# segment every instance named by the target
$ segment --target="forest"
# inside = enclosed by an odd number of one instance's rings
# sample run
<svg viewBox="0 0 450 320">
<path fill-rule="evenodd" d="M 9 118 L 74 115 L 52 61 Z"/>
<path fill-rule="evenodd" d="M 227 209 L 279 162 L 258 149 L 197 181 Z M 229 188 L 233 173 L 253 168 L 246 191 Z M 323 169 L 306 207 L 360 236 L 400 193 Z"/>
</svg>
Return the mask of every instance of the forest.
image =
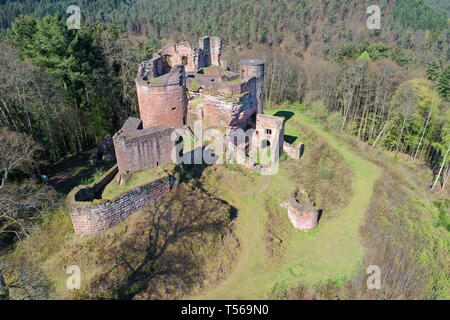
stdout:
<svg viewBox="0 0 450 320">
<path fill-rule="evenodd" d="M 224 57 L 231 69 L 235 69 L 240 59 L 257 55 L 266 60 L 265 103 L 267 107 L 296 103 L 335 132 L 347 132 L 368 145 L 408 159 L 412 163 L 422 163 L 432 170 L 434 177 L 427 187 L 445 189 L 450 175 L 450 81 L 448 12 L 450 5 L 449 1 L 417 0 L 380 1 L 383 27 L 379 30 L 369 30 L 363 27 L 367 18 L 366 9 L 372 1 L 330 0 L 315 1 L 299 0 L 264 1 L 218 0 L 158 0 L 154 1 L 118 0 L 78 1 L 82 14 L 81 30 L 68 30 L 66 8 L 73 2 L 65 0 L 0 0 L 0 171 L 2 178 L 0 189 L 0 242 L 26 238 L 42 216 L 57 206 L 58 196 L 41 183 L 41 177 L 58 161 L 95 147 L 105 136 L 114 134 L 128 117 L 139 114 L 134 80 L 139 62 L 151 58 L 152 54 L 165 44 L 183 39 L 195 41 L 198 37 L 208 35 L 221 37 L 225 45 Z"/>
</svg>

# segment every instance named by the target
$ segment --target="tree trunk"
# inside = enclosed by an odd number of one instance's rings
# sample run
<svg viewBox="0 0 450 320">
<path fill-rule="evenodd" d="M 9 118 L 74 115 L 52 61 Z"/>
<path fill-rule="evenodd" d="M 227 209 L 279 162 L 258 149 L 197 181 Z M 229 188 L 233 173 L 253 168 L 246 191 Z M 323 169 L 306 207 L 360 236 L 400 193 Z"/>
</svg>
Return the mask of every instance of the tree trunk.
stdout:
<svg viewBox="0 0 450 320">
<path fill-rule="evenodd" d="M 449 145 L 446 153 L 442 162 L 442 164 L 438 173 L 432 187 L 431 186 L 431 190 L 433 190 L 438 180 L 443 168 L 448 154 L 450 150 L 450 145 Z"/>
<path fill-rule="evenodd" d="M 382 135 L 386 128 L 387 124 L 387 121 L 380 132 L 372 145 L 374 147 L 375 147 L 377 142 Z"/>
<path fill-rule="evenodd" d="M 442 190 L 444 189 L 450 175 L 450 164 L 447 165 L 446 173 L 443 183 Z"/>
<path fill-rule="evenodd" d="M 417 154 L 421 145 L 422 140 L 424 135 L 427 128 L 428 123 L 431 115 L 431 111 L 432 109 L 430 105 L 430 108 L 425 125 L 425 126 L 422 133 L 421 137 L 419 141 L 419 143 L 413 158 L 413 162 L 415 161 Z"/>
<path fill-rule="evenodd" d="M 406 115 L 403 120 L 403 121 L 400 134 L 397 140 L 396 151 L 394 159 L 394 163 L 396 159 L 398 154 L 399 149 L 399 145 L 403 135 L 403 131 L 405 126 L 406 120 Z"/>
<path fill-rule="evenodd" d="M 1 268 L 0 271 L 0 300 L 9 300 L 9 290 L 4 280 L 3 274 Z"/>
</svg>

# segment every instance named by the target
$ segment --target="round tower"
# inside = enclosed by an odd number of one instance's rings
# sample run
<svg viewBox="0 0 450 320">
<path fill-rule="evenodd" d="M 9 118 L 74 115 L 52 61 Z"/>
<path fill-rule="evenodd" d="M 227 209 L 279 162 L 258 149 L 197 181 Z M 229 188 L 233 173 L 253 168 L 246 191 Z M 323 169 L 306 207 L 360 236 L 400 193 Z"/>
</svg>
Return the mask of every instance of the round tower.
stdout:
<svg viewBox="0 0 450 320">
<path fill-rule="evenodd" d="M 145 74 L 145 66 L 140 66 L 136 83 L 137 92 L 140 114 L 144 129 L 159 125 L 164 125 L 176 128 L 180 128 L 186 124 L 187 110 L 188 100 L 186 95 L 185 80 L 185 73 L 183 65 L 178 65 L 171 67 L 170 72 L 160 76 L 152 77 L 152 73 Z"/>
<path fill-rule="evenodd" d="M 240 61 L 240 76 L 242 80 L 247 80 L 253 77 L 256 77 L 256 91 L 257 109 L 257 113 L 261 114 L 263 113 L 264 93 L 264 75 L 265 61 L 261 59 L 248 59 Z"/>
</svg>

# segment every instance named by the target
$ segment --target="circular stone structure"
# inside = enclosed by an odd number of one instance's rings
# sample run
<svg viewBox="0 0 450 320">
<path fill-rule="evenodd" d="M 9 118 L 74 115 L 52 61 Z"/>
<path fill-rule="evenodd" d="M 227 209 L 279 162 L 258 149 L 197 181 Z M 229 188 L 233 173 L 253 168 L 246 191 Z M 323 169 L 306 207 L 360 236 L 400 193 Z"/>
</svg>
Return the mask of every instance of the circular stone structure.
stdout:
<svg viewBox="0 0 450 320">
<path fill-rule="evenodd" d="M 318 224 L 319 212 L 312 207 L 311 206 L 299 204 L 295 199 L 289 199 L 280 205 L 288 210 L 288 215 L 289 219 L 293 225 L 296 229 L 304 231 L 308 231 L 312 230 L 317 227 Z"/>
<path fill-rule="evenodd" d="M 140 115 L 144 129 L 159 125 L 164 125 L 176 128 L 180 128 L 186 124 L 187 110 L 188 100 L 186 94 L 184 65 L 177 65 L 171 68 L 170 72 L 163 75 L 153 77 L 150 75 L 143 75 L 141 67 L 136 80 L 136 84 Z"/>
<path fill-rule="evenodd" d="M 256 91 L 257 109 L 257 113 L 261 114 L 263 113 L 264 91 L 264 79 L 265 61 L 261 59 L 247 59 L 240 62 L 240 76 L 242 80 L 247 80 L 253 77 L 256 77 Z"/>
</svg>

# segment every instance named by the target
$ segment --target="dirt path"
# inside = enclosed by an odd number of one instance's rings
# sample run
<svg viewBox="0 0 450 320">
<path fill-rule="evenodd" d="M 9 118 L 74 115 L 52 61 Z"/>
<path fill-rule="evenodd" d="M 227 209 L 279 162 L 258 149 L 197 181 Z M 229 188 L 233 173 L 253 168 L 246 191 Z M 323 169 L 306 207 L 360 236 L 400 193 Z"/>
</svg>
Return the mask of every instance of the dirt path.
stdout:
<svg viewBox="0 0 450 320">
<path fill-rule="evenodd" d="M 289 242 L 283 261 L 277 265 L 268 264 L 264 249 L 264 235 L 266 218 L 264 202 L 268 195 L 278 193 L 286 178 L 280 174 L 270 177 L 263 186 L 258 188 L 256 192 L 245 194 L 234 192 L 230 192 L 227 196 L 231 202 L 239 211 L 239 221 L 237 232 L 241 242 L 241 252 L 235 267 L 225 280 L 191 299 L 263 299 L 274 290 L 292 287 L 302 281 L 309 285 L 325 279 L 331 279 L 338 280 L 352 276 L 358 269 L 364 254 L 359 230 L 373 194 L 373 185 L 379 174 L 379 169 L 371 163 L 357 156 L 339 140 L 322 129 L 321 125 L 297 112 L 290 121 L 297 121 L 311 129 L 327 142 L 333 149 L 341 155 L 351 168 L 354 174 L 354 180 L 352 184 L 353 196 L 347 206 L 336 213 L 336 218 L 320 225 L 319 230 L 308 233 L 294 232 L 293 239 Z M 234 185 L 228 181 L 227 185 Z"/>
</svg>

